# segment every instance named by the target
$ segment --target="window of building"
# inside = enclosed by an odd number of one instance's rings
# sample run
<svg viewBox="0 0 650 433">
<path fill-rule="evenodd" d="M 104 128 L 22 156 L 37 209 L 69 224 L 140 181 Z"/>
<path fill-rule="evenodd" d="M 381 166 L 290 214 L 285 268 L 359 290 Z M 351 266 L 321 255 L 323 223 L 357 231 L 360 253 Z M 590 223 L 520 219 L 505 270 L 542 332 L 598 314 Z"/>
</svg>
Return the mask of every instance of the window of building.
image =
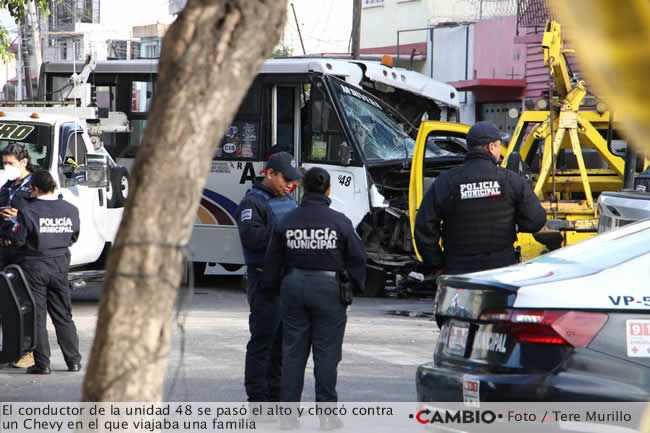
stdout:
<svg viewBox="0 0 650 433">
<path fill-rule="evenodd" d="M 152 42 L 154 43 L 149 43 L 145 44 L 145 58 L 159 58 L 160 56 L 160 50 L 159 46 L 157 42 Z"/>
<path fill-rule="evenodd" d="M 107 42 L 108 44 L 108 54 L 109 58 L 122 60 L 126 60 L 128 51 L 127 45 L 127 41 L 123 40 L 112 40 Z"/>
<path fill-rule="evenodd" d="M 137 59 L 142 58 L 141 51 L 141 43 L 137 41 L 133 40 L 132 39 L 130 44 L 131 48 L 130 47 L 131 54 L 131 59 Z"/>
<path fill-rule="evenodd" d="M 363 5 L 362 3 L 363 8 L 380 7 L 384 5 L 384 0 L 363 0 Z"/>
</svg>

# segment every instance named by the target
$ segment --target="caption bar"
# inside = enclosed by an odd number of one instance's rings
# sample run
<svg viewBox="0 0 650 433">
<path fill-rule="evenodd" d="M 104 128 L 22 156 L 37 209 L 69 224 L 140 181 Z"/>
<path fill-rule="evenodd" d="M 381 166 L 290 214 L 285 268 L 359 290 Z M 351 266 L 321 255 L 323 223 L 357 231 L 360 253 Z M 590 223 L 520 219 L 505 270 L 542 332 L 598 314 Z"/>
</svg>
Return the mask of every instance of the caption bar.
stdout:
<svg viewBox="0 0 650 433">
<path fill-rule="evenodd" d="M 319 431 L 324 418 L 338 417 L 341 422 L 337 431 L 346 432 L 372 431 L 376 433 L 384 432 L 429 432 L 438 428 L 445 431 L 490 432 L 519 431 L 533 425 L 539 426 L 535 431 L 605 431 L 613 427 L 628 432 L 644 432 L 650 430 L 650 409 L 646 403 L 487 403 L 473 404 L 435 402 L 427 403 L 361 403 L 343 402 L 331 404 L 303 403 L 181 403 L 30 403 L 16 402 L 12 403 L 0 403 L 0 432 L 212 432 L 220 431 L 239 432 L 252 431 L 269 432 L 282 431 L 289 425 L 300 431 Z"/>
</svg>

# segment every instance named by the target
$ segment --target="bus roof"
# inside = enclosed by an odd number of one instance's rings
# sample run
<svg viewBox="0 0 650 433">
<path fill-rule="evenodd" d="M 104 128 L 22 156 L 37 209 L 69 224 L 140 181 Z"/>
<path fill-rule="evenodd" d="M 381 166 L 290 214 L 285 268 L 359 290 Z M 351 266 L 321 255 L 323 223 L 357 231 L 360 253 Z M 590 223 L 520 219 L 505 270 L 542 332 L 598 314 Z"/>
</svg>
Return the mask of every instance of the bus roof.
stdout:
<svg viewBox="0 0 650 433">
<path fill-rule="evenodd" d="M 411 71 L 401 68 L 389 67 L 375 61 L 348 60 L 340 59 L 314 58 L 280 58 L 266 60 L 259 73 L 274 74 L 295 74 L 315 72 L 338 76 L 346 80 L 349 84 L 362 88 L 361 84 L 364 80 L 379 83 L 385 86 L 390 86 L 434 101 L 439 104 L 457 109 L 459 105 L 456 89 L 451 85 L 435 80 L 417 72 Z M 117 60 L 97 61 L 93 74 L 158 74 L 158 59 L 138 59 L 136 60 Z M 73 75 L 73 62 L 43 62 L 41 73 L 51 74 Z M 83 69 L 84 63 L 76 62 L 74 69 L 79 72 Z"/>
</svg>

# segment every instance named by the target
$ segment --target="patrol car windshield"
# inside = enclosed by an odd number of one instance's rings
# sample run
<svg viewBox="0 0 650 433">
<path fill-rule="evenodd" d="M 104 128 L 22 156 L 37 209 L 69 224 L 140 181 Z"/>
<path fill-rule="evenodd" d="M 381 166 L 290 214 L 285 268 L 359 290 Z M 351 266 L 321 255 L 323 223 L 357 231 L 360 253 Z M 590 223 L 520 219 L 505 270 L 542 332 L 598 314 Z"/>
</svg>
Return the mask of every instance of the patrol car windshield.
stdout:
<svg viewBox="0 0 650 433">
<path fill-rule="evenodd" d="M 24 122 L 4 122 L 0 121 L 0 152 L 6 148 L 10 143 L 18 143 L 23 145 L 27 151 L 30 157 L 31 163 L 35 168 L 49 169 L 50 163 L 52 133 L 51 126 Z"/>
<path fill-rule="evenodd" d="M 401 127 L 382 107 L 378 102 L 366 93 L 352 87 L 347 86 L 337 81 L 333 81 L 336 95 L 341 104 L 345 116 L 352 132 L 356 137 L 359 145 L 367 160 L 371 161 L 388 160 L 401 160 L 413 157 L 415 141 L 406 134 Z M 428 152 L 427 157 L 437 156 Z"/>
</svg>

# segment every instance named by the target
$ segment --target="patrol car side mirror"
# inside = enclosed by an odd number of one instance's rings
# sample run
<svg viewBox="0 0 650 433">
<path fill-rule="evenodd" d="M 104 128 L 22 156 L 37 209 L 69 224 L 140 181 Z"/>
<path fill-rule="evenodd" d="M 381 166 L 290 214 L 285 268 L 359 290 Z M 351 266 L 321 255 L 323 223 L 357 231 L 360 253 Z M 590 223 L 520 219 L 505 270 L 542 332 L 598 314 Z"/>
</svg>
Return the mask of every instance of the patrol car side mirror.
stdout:
<svg viewBox="0 0 650 433">
<path fill-rule="evenodd" d="M 86 176 L 85 185 L 91 188 L 106 188 L 109 184 L 109 160 L 107 155 L 99 154 L 87 154 L 85 163 L 86 162 L 82 169 L 85 169 Z"/>
</svg>

